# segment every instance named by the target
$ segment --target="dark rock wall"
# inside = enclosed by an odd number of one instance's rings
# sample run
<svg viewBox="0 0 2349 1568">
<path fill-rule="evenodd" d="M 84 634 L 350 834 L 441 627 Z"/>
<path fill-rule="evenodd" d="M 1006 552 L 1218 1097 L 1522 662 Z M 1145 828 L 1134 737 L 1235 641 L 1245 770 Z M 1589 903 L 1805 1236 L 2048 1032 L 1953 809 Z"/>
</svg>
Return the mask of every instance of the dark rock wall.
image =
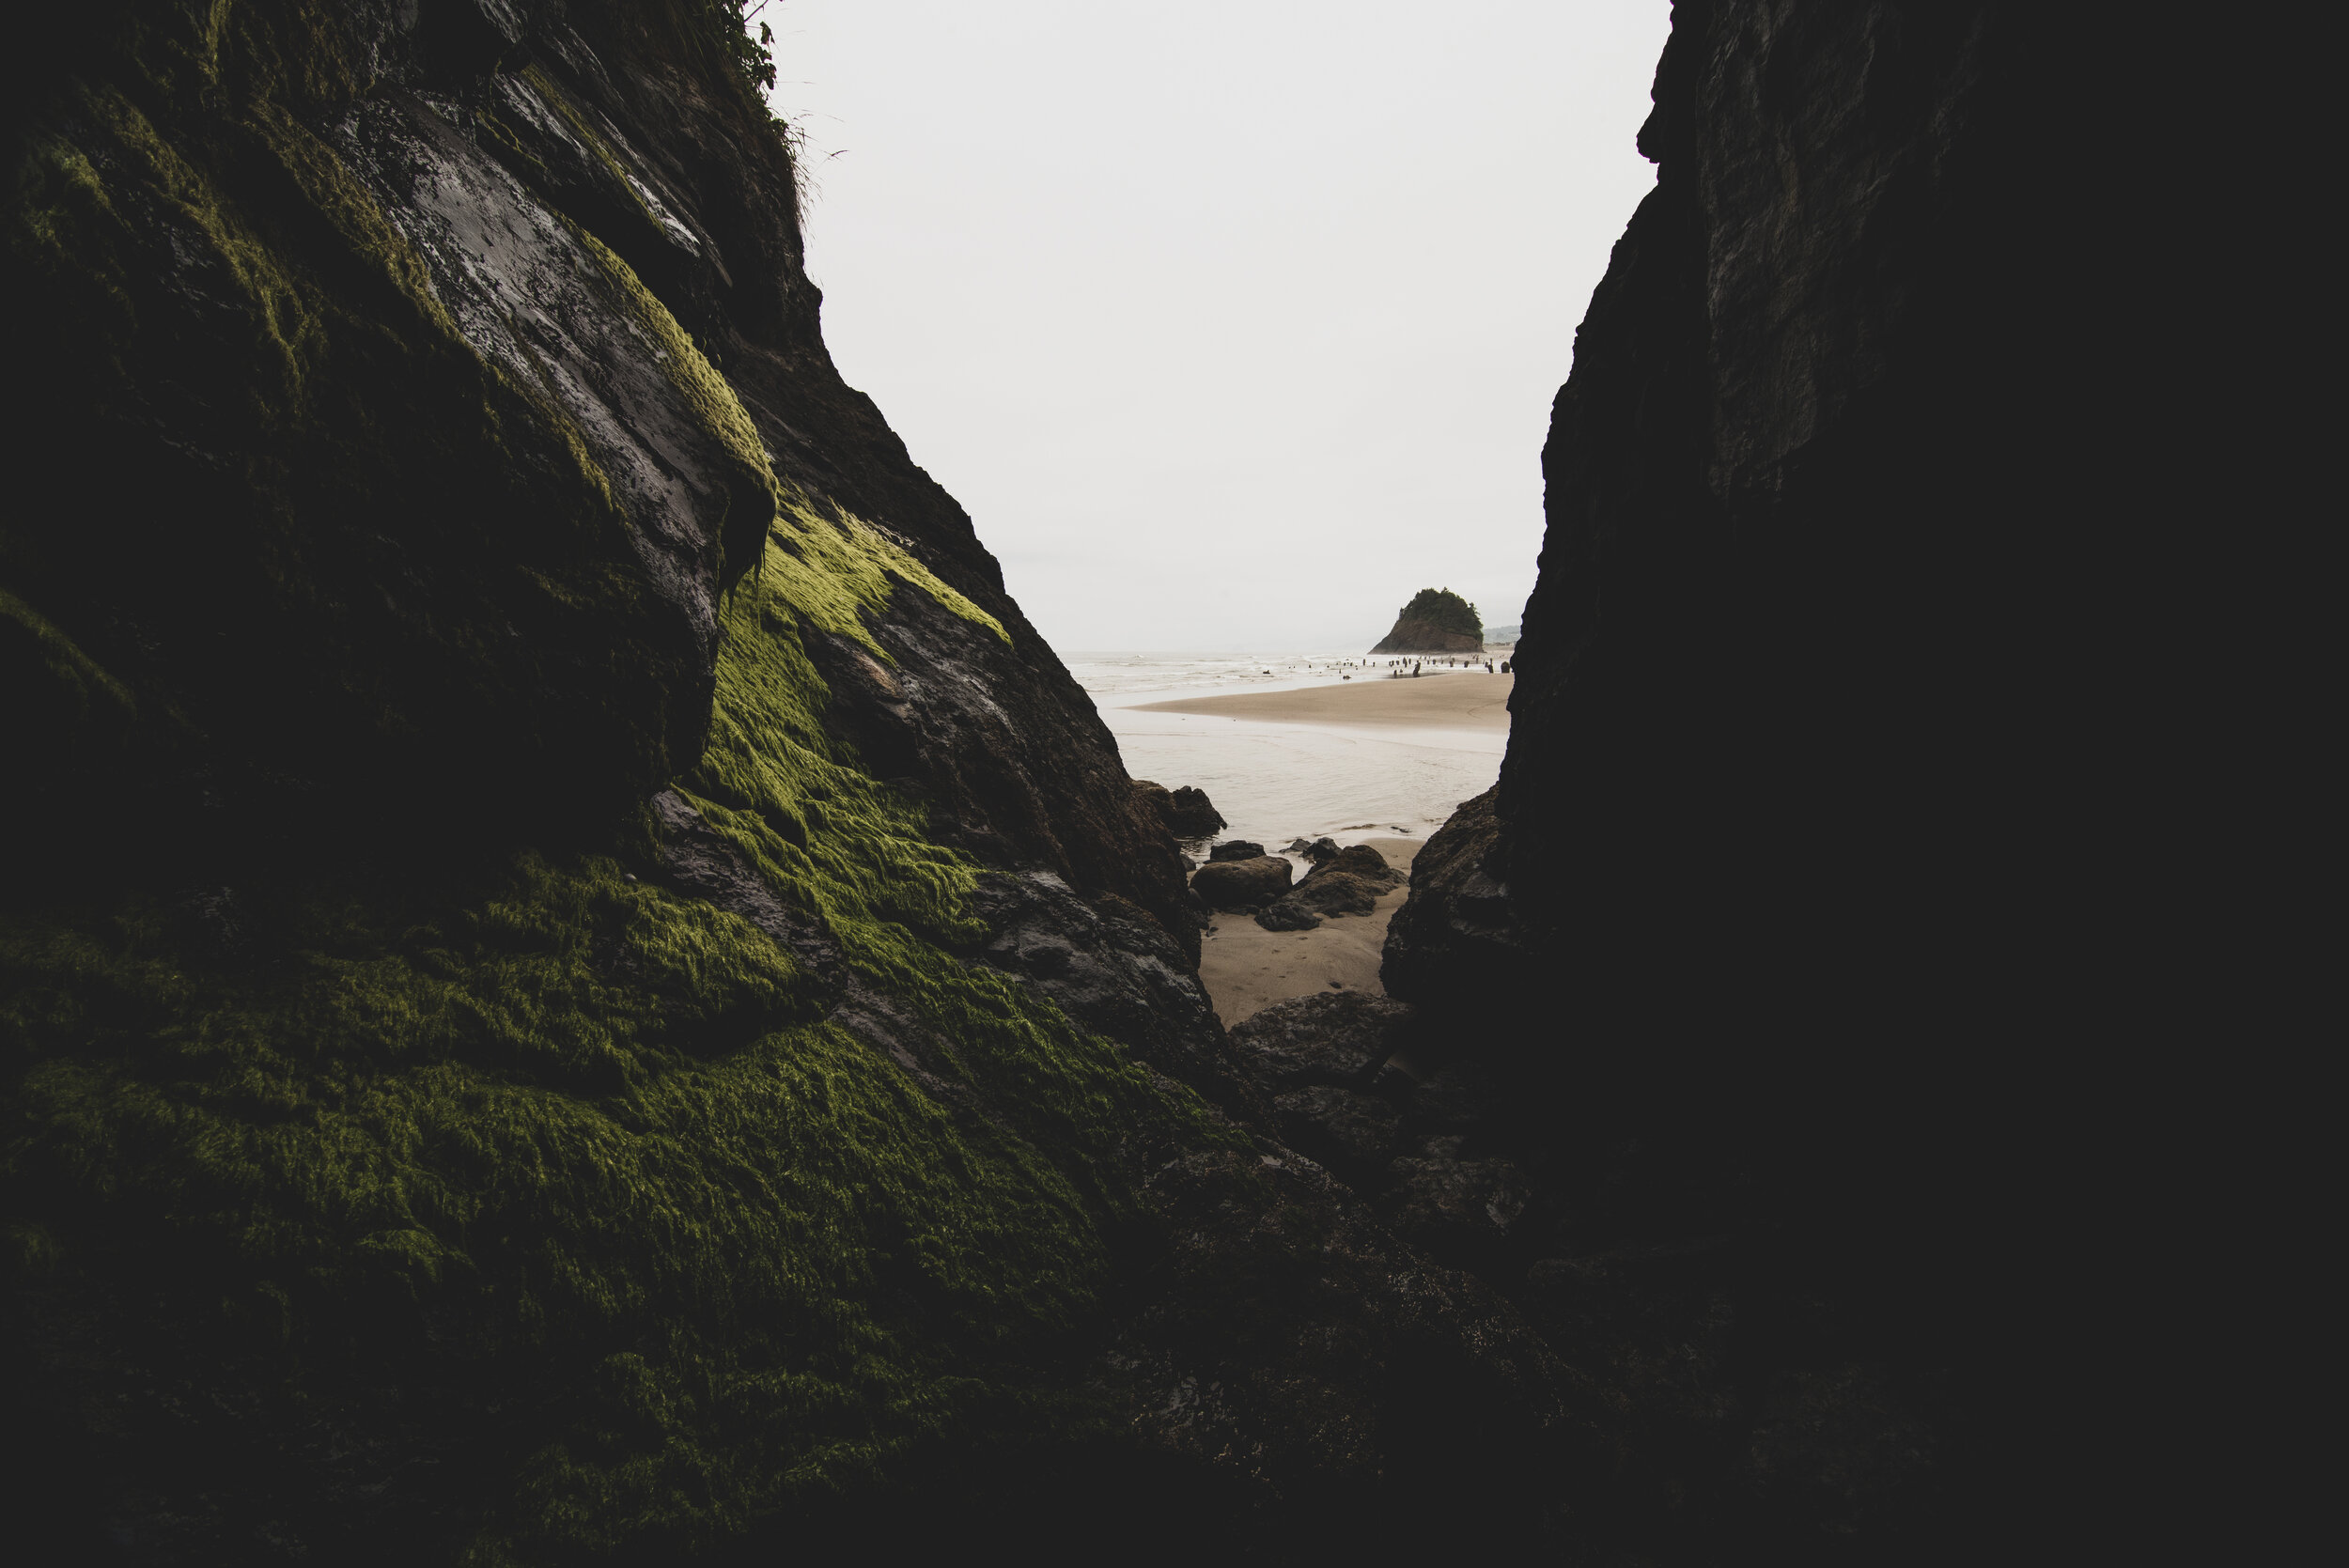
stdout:
<svg viewBox="0 0 2349 1568">
<path fill-rule="evenodd" d="M 2103 353 L 2100 296 L 2087 285 L 2083 178 L 2068 133 L 2095 96 L 2059 19 L 2022 7 L 1681 0 L 1639 145 L 1659 168 L 1592 300 L 1544 449 L 1548 529 L 1516 662 L 1512 739 L 1497 790 L 1464 808 L 1426 846 L 1388 942 L 1384 979 L 1548 1107 L 1520 1139 L 1550 1158 L 1556 1202 L 1584 1217 L 1542 1278 L 1593 1292 L 1556 1324 L 1562 1347 L 1602 1320 L 1603 1266 L 1567 1265 L 1612 1247 L 1687 1249 L 1711 1234 L 1734 1260 L 1694 1272 L 1735 1317 L 1713 1441 L 1790 1420 L 1787 1389 L 1833 1385 L 1832 1366 L 1988 1368 L 2033 1171 L 2016 1135 L 2070 1093 L 2086 1017 L 2139 1015 L 2133 951 L 2154 921 L 2131 906 L 2123 841 L 2155 821 L 2143 719 L 2159 691 L 2142 584 L 2169 524 L 2119 424 L 2139 393 Z M 1807 1421 L 1891 1432 L 1921 1407 L 1873 1393 Z M 1764 1443 L 1688 1494 L 1731 1498 L 1772 1467 Z M 1942 1460 L 1965 1450 L 1966 1417 L 1941 1406 Z M 1864 1530 L 1948 1531 L 1877 1513 Z M 1991 1443 L 2016 1463 L 2033 1439 L 2016 1429 Z M 1950 1518 L 1987 1515 L 1977 1491 Z M 1703 1359 L 1695 1318 L 1680 1343 Z"/>
<path fill-rule="evenodd" d="M 1397 925 L 1389 980 L 1400 995 L 1461 1001 L 1521 944 L 1553 955 L 1579 1002 L 1573 1026 L 1604 1053 L 1748 1055 L 1708 1035 L 1722 1017 L 1779 1020 L 1799 1008 L 1821 1051 L 1897 1019 L 1921 1051 L 1978 1020 L 1987 998 L 1954 978 L 2044 963 L 2049 910 L 2017 908 L 2007 877 L 2068 886 L 2079 854 L 2031 863 L 2081 802 L 2106 657 L 2076 657 L 2118 626 L 2089 580 L 2116 522 L 2086 500 L 2097 418 L 2073 409 L 2083 343 L 2054 257 L 2067 226 L 2039 138 L 2049 124 L 2046 30 L 1999 7 L 1680 5 L 1641 145 L 1660 169 L 1594 297 L 1544 454 L 1548 532 L 1517 664 L 1511 746 L 1478 852 L 1420 884 Z"/>
<path fill-rule="evenodd" d="M 707 728 L 718 594 L 756 562 L 773 509 L 767 471 L 895 535 L 1007 629 L 1002 639 L 930 648 L 908 622 L 881 634 L 916 662 L 954 661 L 899 721 L 868 715 L 875 742 L 904 729 L 891 773 L 928 772 L 953 832 L 1128 899 L 1179 930 L 1180 863 L 1132 807 L 1112 744 L 1083 696 L 1007 598 L 968 520 L 830 364 L 802 268 L 790 159 L 750 92 L 721 73 L 704 4 L 532 6 L 443 0 L 423 8 L 241 5 L 209 20 L 168 5 L 98 8 L 49 22 L 17 60 L 84 61 L 81 81 L 26 80 L 17 95 L 16 286 L 46 306 L 11 317 L 10 360 L 36 387 L 10 436 L 65 505 L 21 510 L 0 544 L 25 644 L 51 647 L 43 691 L 11 693 L 37 738 L 7 786 L 24 810 L 54 814 L 130 788 L 173 854 L 210 835 L 180 819 L 192 806 L 273 822 L 328 798 L 393 822 L 517 809 L 541 829 L 557 811 L 606 815 L 692 761 Z M 143 760 L 135 786 L 111 762 L 123 747 Z"/>
<path fill-rule="evenodd" d="M 1446 629 L 1423 619 L 1403 618 L 1370 651 L 1373 655 L 1424 653 L 1474 653 L 1481 650 L 1483 644 L 1479 636 Z"/>
</svg>

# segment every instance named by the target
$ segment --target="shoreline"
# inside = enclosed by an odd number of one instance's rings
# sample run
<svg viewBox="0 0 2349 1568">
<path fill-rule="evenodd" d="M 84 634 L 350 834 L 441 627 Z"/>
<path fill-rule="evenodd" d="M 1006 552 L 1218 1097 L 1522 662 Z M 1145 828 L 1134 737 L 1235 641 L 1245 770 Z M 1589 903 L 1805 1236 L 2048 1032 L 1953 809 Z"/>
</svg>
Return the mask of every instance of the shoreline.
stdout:
<svg viewBox="0 0 2349 1568">
<path fill-rule="evenodd" d="M 1380 896 L 1372 914 L 1324 918 L 1322 925 L 1306 931 L 1275 932 L 1259 926 L 1251 915 L 1218 911 L 1203 938 L 1199 977 L 1219 1020 L 1228 1029 L 1273 1002 L 1324 990 L 1350 989 L 1384 996 L 1378 972 L 1388 926 L 1408 893 L 1408 882 Z M 1377 849 L 1392 866 L 1408 873 L 1423 842 L 1412 838 L 1372 836 L 1357 840 Z"/>
<path fill-rule="evenodd" d="M 1515 675 L 1470 671 L 1447 671 L 1415 678 L 1368 675 L 1354 681 L 1267 691 L 1243 691 L 1124 705 L 1119 711 L 1198 715 L 1276 723 L 1314 723 L 1361 727 L 1506 732 L 1510 722 L 1507 705 Z"/>
<path fill-rule="evenodd" d="M 1407 876 L 1422 846 L 1458 805 L 1490 786 L 1507 745 L 1514 675 L 1465 668 L 1432 667 L 1417 677 L 1390 675 L 1385 668 L 1299 671 L 1297 661 L 1266 660 L 1252 669 L 1194 666 L 1167 670 L 1190 685 L 1143 685 L 1155 672 L 1136 671 L 1132 686 L 1094 694 L 1131 774 L 1205 789 L 1228 825 L 1212 838 L 1257 841 L 1303 874 L 1311 863 L 1281 847 L 1298 837 L 1368 845 Z M 1217 912 L 1203 939 L 1199 976 L 1217 1017 L 1229 1028 L 1276 1001 L 1335 988 L 1385 995 L 1379 973 L 1389 924 L 1408 894 L 1408 883 L 1380 896 L 1366 915 L 1328 917 L 1309 931 L 1267 931 L 1246 914 Z M 1202 672 L 1234 684 L 1200 691 Z"/>
</svg>

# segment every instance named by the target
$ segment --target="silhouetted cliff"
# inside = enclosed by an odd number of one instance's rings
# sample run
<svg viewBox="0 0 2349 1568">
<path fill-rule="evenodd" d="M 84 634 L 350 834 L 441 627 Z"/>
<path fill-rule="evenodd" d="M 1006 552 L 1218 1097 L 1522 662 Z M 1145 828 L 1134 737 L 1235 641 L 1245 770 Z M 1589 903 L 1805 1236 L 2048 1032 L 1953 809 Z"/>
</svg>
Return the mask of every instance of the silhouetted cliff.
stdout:
<svg viewBox="0 0 2349 1568">
<path fill-rule="evenodd" d="M 1477 652 L 1483 645 L 1481 620 L 1474 606 L 1447 589 L 1422 589 L 1399 611 L 1397 620 L 1388 633 L 1369 651 L 1374 654 L 1440 652 Z"/>
<path fill-rule="evenodd" d="M 2021 7 L 1681 1 L 1639 145 L 1660 167 L 1592 301 L 1544 450 L 1548 530 L 1517 657 L 1511 742 L 1497 790 L 1464 808 L 1426 846 L 1387 945 L 1385 982 L 1547 1108 L 1516 1130 L 1517 1157 L 1548 1161 L 1548 1198 L 1573 1219 L 1550 1240 L 1562 1270 L 1610 1276 L 1633 1305 L 1537 1315 L 1560 1353 L 1586 1367 L 1658 1339 L 1719 1374 L 1703 1409 L 1630 1389 L 1688 1448 L 1646 1459 L 1688 1498 L 1686 1529 L 1799 1553 L 1806 1529 L 1911 1553 L 1986 1516 L 1985 1451 L 2017 1464 L 2032 1440 L 2020 1422 L 1985 1440 L 1981 1396 L 2014 1218 L 2021 1084 L 2060 1087 L 2136 918 L 2102 878 L 2120 819 L 2139 810 L 2112 739 L 2143 696 L 2142 673 L 2116 680 L 2116 648 L 2138 645 L 2123 520 L 2141 482 L 2113 458 L 2110 380 L 2076 292 L 2077 170 L 2052 142 L 2078 101 L 2055 22 Z M 1679 1249 L 1672 1288 L 1644 1291 L 1622 1259 Z"/>
</svg>

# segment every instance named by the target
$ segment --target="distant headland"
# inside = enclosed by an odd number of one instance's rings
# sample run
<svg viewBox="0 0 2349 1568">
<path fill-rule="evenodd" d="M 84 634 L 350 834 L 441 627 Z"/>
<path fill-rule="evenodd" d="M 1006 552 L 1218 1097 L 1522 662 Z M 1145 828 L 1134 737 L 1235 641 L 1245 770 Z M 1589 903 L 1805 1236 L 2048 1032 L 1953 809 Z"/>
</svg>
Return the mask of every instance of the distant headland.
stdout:
<svg viewBox="0 0 2349 1568">
<path fill-rule="evenodd" d="M 1484 647 L 1483 626 L 1477 608 L 1447 588 L 1423 588 L 1402 608 L 1391 631 L 1369 651 L 1374 654 L 1446 653 L 1477 653 Z"/>
</svg>

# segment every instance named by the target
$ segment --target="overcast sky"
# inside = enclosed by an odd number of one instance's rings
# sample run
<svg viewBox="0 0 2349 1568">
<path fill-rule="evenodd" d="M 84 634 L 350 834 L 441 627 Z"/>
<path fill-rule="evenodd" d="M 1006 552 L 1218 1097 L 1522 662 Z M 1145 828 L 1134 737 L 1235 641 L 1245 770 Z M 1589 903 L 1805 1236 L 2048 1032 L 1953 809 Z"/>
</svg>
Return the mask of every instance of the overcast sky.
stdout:
<svg viewBox="0 0 2349 1568">
<path fill-rule="evenodd" d="M 1180 5 L 1099 0 L 783 0 L 762 16 L 776 29 L 777 108 L 803 124 L 814 148 L 808 266 L 825 293 L 825 336 L 847 380 L 872 396 L 918 461 L 965 505 L 1029 616 L 1062 651 L 1366 648 L 1418 587 L 1449 586 L 1476 601 L 1489 625 L 1515 622 L 1532 582 L 1541 532 L 1539 450 L 1578 325 L 1613 242 L 1654 175 L 1632 146 L 1668 23 L 1667 0 L 1193 1 Z"/>
</svg>

